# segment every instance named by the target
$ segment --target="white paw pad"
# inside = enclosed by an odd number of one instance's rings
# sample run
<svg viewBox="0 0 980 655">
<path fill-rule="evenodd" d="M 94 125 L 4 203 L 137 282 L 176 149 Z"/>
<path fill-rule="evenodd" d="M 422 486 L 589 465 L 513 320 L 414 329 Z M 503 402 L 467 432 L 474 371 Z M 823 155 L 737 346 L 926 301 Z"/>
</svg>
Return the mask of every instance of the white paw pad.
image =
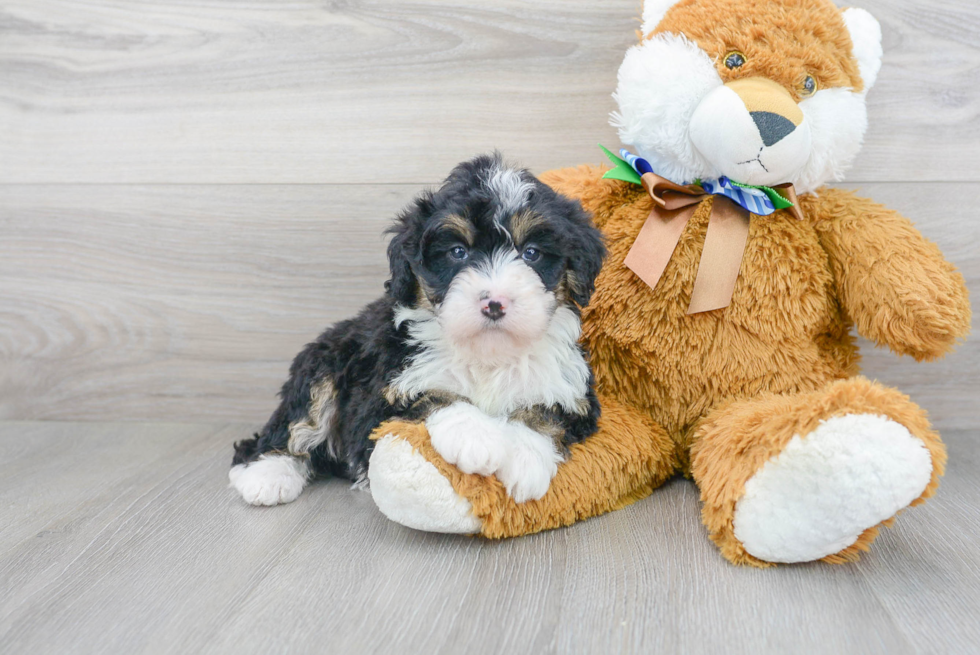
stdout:
<svg viewBox="0 0 980 655">
<path fill-rule="evenodd" d="M 371 494 L 380 511 L 391 520 L 414 529 L 443 533 L 469 534 L 480 532 L 482 522 L 472 513 L 472 507 L 468 500 L 457 494 L 448 480 L 406 441 L 389 434 L 378 441 L 371 455 L 368 472 Z"/>
<path fill-rule="evenodd" d="M 507 452 L 506 435 L 503 434 L 503 421 L 488 416 L 469 403 L 458 402 L 445 408 L 436 411 L 426 420 L 426 427 L 430 435 L 432 446 L 447 462 L 454 465 L 463 473 L 490 476 L 498 469 Z"/>
<path fill-rule="evenodd" d="M 733 520 L 735 536 L 750 554 L 764 561 L 786 563 L 812 561 L 841 551 L 854 543 L 865 530 L 887 520 L 920 496 L 931 479 L 932 469 L 931 457 L 924 444 L 900 424 L 882 416 L 856 413 L 828 419 L 804 438 L 795 435 L 780 454 L 770 460 L 746 483 L 744 496 L 737 502 Z"/>
<path fill-rule="evenodd" d="M 242 464 L 233 466 L 229 472 L 230 486 L 236 489 L 248 504 L 269 506 L 291 502 L 299 496 L 312 474 L 307 460 L 287 455 L 263 455 L 257 460 L 246 465 Z"/>
</svg>

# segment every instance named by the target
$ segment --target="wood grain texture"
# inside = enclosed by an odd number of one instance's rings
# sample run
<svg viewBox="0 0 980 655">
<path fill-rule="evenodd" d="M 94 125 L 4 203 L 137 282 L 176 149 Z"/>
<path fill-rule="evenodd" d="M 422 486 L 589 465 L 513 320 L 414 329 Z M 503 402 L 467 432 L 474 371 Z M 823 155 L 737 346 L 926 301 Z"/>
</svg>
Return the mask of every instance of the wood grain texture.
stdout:
<svg viewBox="0 0 980 655">
<path fill-rule="evenodd" d="M 903 515 L 856 566 L 803 565 L 761 570 L 733 567 L 719 556 L 700 523 L 696 488 L 678 479 L 629 508 L 561 530 L 500 542 L 415 532 L 390 523 L 379 514 L 369 496 L 337 480 L 316 482 L 294 504 L 273 508 L 248 508 L 225 486 L 232 441 L 255 426 L 190 424 L 32 423 L 0 422 L 0 526 L 15 526 L 0 541 L 0 642 L 8 653 L 268 653 L 273 652 L 376 653 L 738 653 L 967 653 L 980 640 L 980 548 L 974 536 L 980 528 L 980 450 L 975 431 L 947 434 L 952 464 L 936 499 Z M 23 467 L 30 484 L 10 475 Z M 24 447 L 25 437 L 42 447 L 36 452 Z"/>
<path fill-rule="evenodd" d="M 455 0 L 373 1 L 255 0 L 245 3 L 204 3 L 180 0 L 74 2 L 70 0 L 6 0 L 0 8 L 0 180 L 9 183 L 343 183 L 431 181 L 457 161 L 497 146 L 531 167 L 542 169 L 602 160 L 596 142 L 614 146 L 619 140 L 607 123 L 618 66 L 639 25 L 640 0 L 547 0 L 538 2 Z M 871 124 L 866 147 L 849 179 L 865 181 L 928 180 L 977 180 L 980 97 L 980 6 L 973 0 L 863 0 L 884 26 L 885 62 L 878 83 L 869 96 Z"/>
<path fill-rule="evenodd" d="M 11 419 L 60 419 L 265 420 L 294 354 L 328 324 L 349 316 L 380 293 L 387 274 L 382 231 L 394 215 L 419 189 L 414 185 L 177 185 L 128 186 L 0 185 L 0 417 Z M 928 409 L 939 428 L 975 426 L 980 374 L 980 342 L 972 338 L 950 358 L 922 365 L 864 345 L 866 375 L 902 388 Z M 877 184 L 863 185 L 861 191 L 911 216 L 963 271 L 975 296 L 980 289 L 980 225 L 965 207 L 980 206 L 980 184 Z"/>
</svg>

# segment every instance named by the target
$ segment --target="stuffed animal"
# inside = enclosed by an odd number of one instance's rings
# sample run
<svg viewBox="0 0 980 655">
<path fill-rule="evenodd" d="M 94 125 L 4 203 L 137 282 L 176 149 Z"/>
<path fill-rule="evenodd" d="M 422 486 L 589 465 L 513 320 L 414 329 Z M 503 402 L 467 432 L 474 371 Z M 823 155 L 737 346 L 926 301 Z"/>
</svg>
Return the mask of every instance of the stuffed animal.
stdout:
<svg viewBox="0 0 980 655">
<path fill-rule="evenodd" d="M 541 179 L 584 205 L 606 236 L 609 254 L 583 317 L 583 339 L 591 354 L 602 410 L 598 433 L 573 447 L 544 498 L 520 504 L 510 499 L 496 478 L 462 474 L 437 455 L 421 423 L 393 422 L 380 427 L 368 474 L 380 509 L 393 520 L 420 529 L 509 537 L 561 526 L 636 502 L 676 473 L 691 477 L 701 490 L 703 524 L 724 557 L 734 563 L 766 566 L 773 563 L 853 561 L 902 510 L 934 494 L 946 460 L 945 448 L 922 410 L 899 391 L 858 376 L 859 355 L 850 328 L 901 355 L 929 361 L 945 355 L 969 330 L 970 310 L 963 278 L 907 219 L 884 206 L 825 184 L 840 179 L 860 148 L 867 122 L 865 97 L 880 70 L 880 25 L 863 9 L 838 9 L 830 0 L 646 0 L 639 43 L 629 49 L 620 68 L 612 121 L 627 148 L 613 169 L 585 166 L 546 173 Z"/>
</svg>

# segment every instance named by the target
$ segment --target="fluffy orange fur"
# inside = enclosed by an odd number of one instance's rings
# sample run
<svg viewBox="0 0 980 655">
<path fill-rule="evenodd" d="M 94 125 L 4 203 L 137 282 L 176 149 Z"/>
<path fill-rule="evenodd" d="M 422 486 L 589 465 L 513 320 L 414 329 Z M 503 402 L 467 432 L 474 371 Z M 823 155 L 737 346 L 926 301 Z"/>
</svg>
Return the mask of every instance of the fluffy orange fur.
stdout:
<svg viewBox="0 0 980 655">
<path fill-rule="evenodd" d="M 683 34 L 706 52 L 716 63 L 719 74 L 725 82 L 746 77 L 758 76 L 778 82 L 801 99 L 802 84 L 807 75 L 814 76 L 819 88 L 846 87 L 858 92 L 864 87 L 857 65 L 851 56 L 852 44 L 841 13 L 832 3 L 809 3 L 803 11 L 799 0 L 729 0 L 723 3 L 684 0 L 670 9 L 661 22 L 647 37 L 666 32 Z M 734 71 L 724 65 L 726 54 L 737 51 L 745 55 L 746 63 Z"/>
<path fill-rule="evenodd" d="M 599 277 L 591 304 L 583 312 L 584 339 L 589 348 L 604 412 L 598 434 L 572 448 L 572 459 L 561 466 L 548 494 L 539 501 L 517 505 L 495 479 L 462 474 L 435 454 L 421 425 L 384 425 L 377 434 L 395 433 L 407 439 L 450 480 L 457 492 L 470 500 L 488 538 L 510 537 L 556 527 L 624 506 L 646 495 L 676 472 L 692 476 L 702 492 L 704 523 L 725 557 L 738 564 L 768 565 L 746 553 L 730 528 L 734 507 L 747 479 L 784 446 L 794 434 L 805 434 L 823 419 L 848 413 L 874 413 L 895 419 L 923 441 L 933 457 L 933 478 L 916 504 L 934 493 L 945 462 L 945 450 L 920 408 L 898 392 L 857 377 L 859 356 L 850 332 L 851 325 L 896 351 L 926 360 L 943 355 L 968 333 L 970 312 L 964 281 L 938 250 L 897 213 L 843 191 L 827 189 L 801 200 L 806 219 L 801 222 L 785 211 L 753 221 L 731 307 L 691 316 L 686 311 L 696 274 L 712 199 L 704 200 L 687 226 L 660 283 L 652 290 L 623 265 L 623 261 L 653 203 L 640 187 L 601 178 L 604 169 L 585 166 L 546 173 L 541 178 L 560 192 L 579 199 L 606 235 L 610 255 Z M 878 534 L 871 527 L 851 547 L 824 560 L 835 563 L 853 560 Z"/>
<path fill-rule="evenodd" d="M 698 481 L 704 506 L 702 515 L 710 536 L 726 558 L 733 562 L 764 566 L 769 564 L 748 554 L 734 535 L 733 518 L 737 500 L 743 495 L 745 483 L 772 457 L 780 452 L 794 435 L 810 433 L 823 420 L 844 414 L 867 413 L 886 416 L 907 427 L 912 434 L 922 440 L 933 459 L 932 479 L 915 505 L 934 494 L 944 469 L 947 454 L 938 434 L 931 430 L 924 411 L 917 407 L 899 392 L 859 377 L 835 382 L 815 391 L 795 394 L 764 393 L 750 399 L 733 399 L 717 407 L 699 424 L 692 451 L 694 479 Z M 855 559 L 860 550 L 866 550 L 878 531 L 871 527 L 853 546 L 824 559 L 832 564 Z"/>
<path fill-rule="evenodd" d="M 377 429 L 372 438 L 380 438 L 386 434 L 395 434 L 408 441 L 451 482 L 455 490 L 471 502 L 474 514 L 483 522 L 482 535 L 491 538 L 511 537 L 569 525 L 579 520 L 624 507 L 646 496 L 674 474 L 677 466 L 674 447 L 664 431 L 646 416 L 610 398 L 601 398 L 602 410 L 599 433 L 583 442 L 572 446 L 570 458 L 562 464 L 546 495 L 539 500 L 518 504 L 513 501 L 496 478 L 461 473 L 457 468 L 445 462 L 430 444 L 424 425 L 404 422 L 390 422 Z"/>
<path fill-rule="evenodd" d="M 933 478 L 914 506 L 934 493 L 945 464 L 945 449 L 922 411 L 907 396 L 857 376 L 859 359 L 851 328 L 899 353 L 924 361 L 942 356 L 970 331 L 970 309 L 963 277 L 904 217 L 883 206 L 834 188 L 800 198 L 804 221 L 783 210 L 767 217 L 754 217 L 731 304 L 725 309 L 687 315 L 713 200 L 704 199 L 688 223 L 656 288 L 649 288 L 623 262 L 654 203 L 641 187 L 602 178 L 603 168 L 585 166 L 545 173 L 540 178 L 559 192 L 580 200 L 606 235 L 609 253 L 590 305 L 583 312 L 583 338 L 590 351 L 603 413 L 598 434 L 572 448 L 570 461 L 561 466 L 548 494 L 539 501 L 516 505 L 495 479 L 464 475 L 439 458 L 421 425 L 387 424 L 377 434 L 396 433 L 407 439 L 450 480 L 457 492 L 469 499 L 487 537 L 508 537 L 555 527 L 623 506 L 646 495 L 676 472 L 692 477 L 702 492 L 704 524 L 723 555 L 735 564 L 768 565 L 745 552 L 732 527 L 734 508 L 748 480 L 796 434 L 806 435 L 822 420 L 850 413 L 880 414 L 900 423 L 924 443 L 932 458 Z M 862 85 L 841 13 L 830 3 L 809 3 L 803 12 L 797 0 L 709 2 L 683 1 L 671 8 L 656 31 L 679 31 L 717 58 L 723 79 L 760 75 L 796 89 L 808 73 L 823 87 L 840 86 L 860 90 Z M 831 564 L 852 560 L 873 541 L 879 530 L 871 526 L 849 548 L 823 559 Z M 766 13 L 763 26 L 746 28 L 737 19 L 742 4 Z M 723 56 L 734 49 L 746 54 L 747 64 L 734 72 L 723 67 Z"/>
</svg>

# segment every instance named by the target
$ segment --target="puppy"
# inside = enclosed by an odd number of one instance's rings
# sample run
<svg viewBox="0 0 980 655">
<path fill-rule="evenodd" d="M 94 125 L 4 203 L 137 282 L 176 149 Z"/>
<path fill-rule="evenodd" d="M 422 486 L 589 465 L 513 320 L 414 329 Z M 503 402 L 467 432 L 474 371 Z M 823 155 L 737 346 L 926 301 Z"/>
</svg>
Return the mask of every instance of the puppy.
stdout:
<svg viewBox="0 0 980 655">
<path fill-rule="evenodd" d="M 434 449 L 463 472 L 497 476 L 517 503 L 544 496 L 569 446 L 595 433 L 600 412 L 585 351 L 578 343 L 581 330 L 579 308 L 588 302 L 606 251 L 600 234 L 577 202 L 558 195 L 524 170 L 507 167 L 497 153 L 459 164 L 438 191 L 422 193 L 395 221 L 388 250 L 391 274 L 384 296 L 366 307 L 358 316 L 331 327 L 295 357 L 278 407 L 259 434 L 236 444 L 230 483 L 252 505 L 273 505 L 293 501 L 315 474 L 330 473 L 351 479 L 357 487 L 366 485 L 372 431 L 389 418 L 425 421 Z"/>
</svg>

